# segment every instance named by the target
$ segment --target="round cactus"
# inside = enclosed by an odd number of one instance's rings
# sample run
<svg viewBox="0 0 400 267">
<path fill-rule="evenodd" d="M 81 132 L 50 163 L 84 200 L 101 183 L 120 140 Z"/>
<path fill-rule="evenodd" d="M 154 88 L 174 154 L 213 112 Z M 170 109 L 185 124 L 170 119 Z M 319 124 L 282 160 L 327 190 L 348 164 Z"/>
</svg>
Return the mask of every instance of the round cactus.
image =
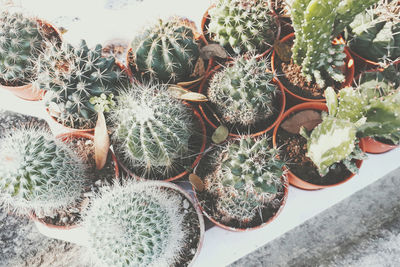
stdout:
<svg viewBox="0 0 400 267">
<path fill-rule="evenodd" d="M 81 195 L 85 181 L 85 177 L 86 167 L 79 158 L 67 145 L 56 139 L 47 132 L 30 127 L 9 132 L 0 141 L 0 202 L 22 214 L 33 211 L 38 215 L 46 215 L 74 203 Z"/>
<path fill-rule="evenodd" d="M 209 10 L 210 22 L 207 29 L 209 33 L 213 35 L 212 39 L 225 47 L 229 47 L 237 54 L 249 52 L 263 52 L 273 45 L 276 29 L 277 31 L 276 19 L 271 13 L 268 7 L 267 1 L 241 0 L 218 0 L 214 8 Z"/>
<path fill-rule="evenodd" d="M 44 38 L 41 33 L 40 28 L 35 18 L 29 18 L 20 13 L 10 13 L 6 11 L 0 12 L 0 81 L 3 85 L 12 86 L 18 86 L 26 84 L 35 78 L 32 62 L 37 58 L 44 42 Z"/>
<path fill-rule="evenodd" d="M 102 194 L 94 199 L 91 207 L 84 216 L 84 222 L 89 234 L 89 252 L 100 265 L 111 266 L 173 266 L 180 256 L 187 243 L 184 224 L 184 214 L 181 210 L 183 198 L 177 194 L 166 190 L 153 182 L 137 183 L 129 182 L 123 186 L 116 184 L 111 188 L 103 189 Z"/>
<path fill-rule="evenodd" d="M 161 82 L 167 82 L 176 83 L 188 79 L 193 72 L 196 63 L 199 57 L 199 46 L 194 37 L 193 29 L 186 22 L 179 18 L 175 17 L 166 21 L 159 20 L 159 23 L 153 25 L 145 30 L 142 34 L 136 37 L 131 44 L 135 66 L 130 65 L 134 72 L 137 72 L 147 80 L 151 80 L 155 79 Z"/>
<path fill-rule="evenodd" d="M 285 162 L 277 158 L 279 151 L 268 147 L 268 139 L 264 137 L 258 139 L 254 139 L 241 137 L 240 139 L 229 143 L 221 150 L 217 152 L 215 167 L 215 171 L 208 175 L 205 179 L 206 190 L 218 196 L 216 206 L 224 219 L 228 221 L 233 218 L 242 221 L 249 221 L 256 216 L 261 208 L 266 206 L 268 202 L 274 199 L 283 190 L 285 178 L 283 168 Z"/>
<path fill-rule="evenodd" d="M 38 79 L 36 82 L 39 88 L 46 90 L 45 102 L 51 114 L 61 123 L 66 126 L 78 129 L 94 128 L 97 112 L 93 103 L 90 99 L 95 97 L 99 97 L 103 95 L 107 98 L 111 95 L 116 95 L 121 88 L 126 86 L 129 82 L 128 75 L 116 65 L 113 57 L 104 58 L 101 54 L 102 46 L 98 45 L 93 49 L 88 48 L 85 41 L 83 39 L 79 47 L 74 47 L 67 43 L 63 43 L 61 47 L 54 45 L 50 45 L 40 56 L 36 64 L 36 70 L 38 74 Z"/>
<path fill-rule="evenodd" d="M 162 172 L 166 172 L 174 167 L 178 160 L 189 155 L 189 140 L 195 131 L 195 126 L 191 109 L 180 101 L 172 97 L 167 91 L 166 86 L 157 84 L 151 85 L 134 84 L 133 88 L 121 93 L 117 100 L 117 104 L 111 113 L 110 118 L 110 124 L 114 125 L 112 140 L 117 154 L 122 154 L 123 160 L 133 167 L 144 168 L 144 173 L 139 175 L 147 175 L 156 170 Z"/>
<path fill-rule="evenodd" d="M 278 89 L 278 87 L 272 83 L 273 74 L 265 71 L 269 68 L 265 60 L 258 61 L 254 56 L 249 59 L 242 57 L 237 57 L 231 65 L 224 67 L 222 71 L 216 72 L 210 82 L 208 92 L 208 96 L 211 102 L 215 104 L 223 119 L 227 122 L 234 124 L 238 123 L 245 126 L 252 125 L 264 119 L 271 117 L 275 111 L 274 106 Z"/>
</svg>

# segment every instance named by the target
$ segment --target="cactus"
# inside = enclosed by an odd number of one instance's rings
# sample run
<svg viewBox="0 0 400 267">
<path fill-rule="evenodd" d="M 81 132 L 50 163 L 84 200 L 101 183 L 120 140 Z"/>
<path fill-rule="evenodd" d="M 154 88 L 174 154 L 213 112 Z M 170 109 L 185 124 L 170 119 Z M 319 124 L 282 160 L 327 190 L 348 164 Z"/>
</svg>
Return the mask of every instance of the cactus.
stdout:
<svg viewBox="0 0 400 267">
<path fill-rule="evenodd" d="M 265 71 L 269 68 L 265 60 L 258 61 L 254 56 L 247 60 L 245 57 L 237 57 L 231 65 L 224 67 L 222 71 L 216 72 L 210 82 L 208 92 L 208 96 L 211 102 L 215 104 L 223 119 L 227 122 L 234 124 L 238 123 L 245 126 L 252 125 L 264 119 L 271 117 L 275 111 L 273 103 L 276 101 L 276 96 L 278 89 L 276 85 L 272 83 L 273 74 Z"/>
<path fill-rule="evenodd" d="M 349 34 L 349 45 L 351 49 L 361 56 L 372 61 L 384 63 L 388 61 L 395 61 L 400 59 L 400 28 L 399 5 L 396 1 L 381 0 L 378 4 L 364 12 L 356 16 L 347 29 Z"/>
<path fill-rule="evenodd" d="M 137 71 L 146 80 L 157 80 L 161 82 L 167 82 L 176 83 L 188 79 L 193 72 L 196 63 L 199 57 L 199 46 L 194 37 L 193 29 L 181 18 L 174 17 L 166 21 L 160 19 L 158 23 L 148 28 L 134 39 L 131 44 L 135 67 L 130 63 L 129 65 L 133 72 Z"/>
<path fill-rule="evenodd" d="M 33 211 L 36 215 L 47 215 L 52 214 L 55 210 L 64 208 L 73 203 L 80 198 L 85 181 L 86 165 L 83 164 L 81 159 L 65 144 L 53 137 L 47 132 L 30 127 L 26 127 L 18 130 L 9 131 L 0 141 L 0 202 L 4 205 L 14 209 L 17 213 L 26 214 Z"/>
<path fill-rule="evenodd" d="M 188 242 L 183 223 L 185 214 L 180 209 L 183 200 L 181 196 L 161 188 L 155 183 L 137 183 L 129 182 L 123 186 L 116 184 L 110 188 L 102 188 L 102 194 L 94 198 L 92 206 L 84 215 L 84 224 L 88 230 L 89 238 L 88 246 L 90 255 L 97 261 L 95 265 L 108 266 L 174 266 Z"/>
<path fill-rule="evenodd" d="M 284 186 L 284 173 L 283 168 L 285 162 L 277 158 L 279 151 L 268 147 L 268 138 L 264 137 L 256 139 L 241 137 L 240 139 L 230 142 L 221 150 L 217 151 L 215 166 L 215 171 L 208 175 L 205 181 L 206 189 L 218 196 L 216 207 L 228 220 L 233 218 L 244 222 L 249 221 L 258 214 L 259 209 L 267 205 L 269 200 L 273 200 L 281 191 Z"/>
<path fill-rule="evenodd" d="M 117 152 L 121 154 L 124 162 L 126 162 L 133 167 L 145 167 L 144 175 L 148 175 L 154 170 L 166 172 L 174 167 L 181 158 L 187 157 L 190 151 L 189 146 L 189 139 L 196 132 L 191 109 L 180 101 L 174 98 L 168 93 L 165 85 L 153 84 L 136 84 L 128 91 L 122 92 L 116 99 L 117 104 L 110 114 L 110 124 L 113 124 L 112 142 Z"/>
<path fill-rule="evenodd" d="M 0 15 L 0 80 L 3 85 L 14 86 L 20 86 L 28 83 L 35 78 L 32 62 L 37 58 L 44 42 L 44 38 L 36 19 L 27 17 L 20 13 L 10 13 L 4 10 Z"/>
<path fill-rule="evenodd" d="M 344 65 L 343 59 L 346 57 L 343 51 L 344 46 L 340 45 L 332 46 L 331 43 L 333 38 L 351 22 L 352 18 L 379 0 L 358 1 L 352 0 L 295 0 L 292 6 L 292 19 L 296 37 L 292 50 L 294 63 L 301 64 L 303 76 L 310 82 L 314 79 L 317 84 L 322 88 L 325 86 L 324 74 L 328 75 L 334 80 L 338 82 L 344 82 L 345 77 L 339 68 Z"/>
<path fill-rule="evenodd" d="M 96 97 L 100 97 L 103 93 L 107 98 L 111 95 L 117 95 L 119 90 L 124 87 L 129 83 L 129 77 L 115 63 L 114 57 L 105 58 L 101 56 L 102 46 L 98 45 L 93 49 L 88 48 L 85 41 L 82 40 L 79 47 L 74 47 L 67 43 L 63 43 L 61 47 L 54 45 L 50 45 L 40 56 L 35 67 L 38 74 L 38 79 L 36 82 L 39 88 L 46 90 L 45 101 L 46 105 L 59 122 L 66 126 L 78 129 L 84 129 L 93 128 L 96 122 L 97 111 L 89 99 Z"/>
<path fill-rule="evenodd" d="M 207 31 L 213 35 L 212 39 L 227 48 L 232 49 L 234 53 L 239 54 L 250 52 L 256 52 L 261 53 L 273 45 L 275 34 L 277 30 L 276 19 L 270 12 L 266 1 L 243 0 L 218 0 L 214 8 L 209 10 L 210 21 Z"/>
</svg>

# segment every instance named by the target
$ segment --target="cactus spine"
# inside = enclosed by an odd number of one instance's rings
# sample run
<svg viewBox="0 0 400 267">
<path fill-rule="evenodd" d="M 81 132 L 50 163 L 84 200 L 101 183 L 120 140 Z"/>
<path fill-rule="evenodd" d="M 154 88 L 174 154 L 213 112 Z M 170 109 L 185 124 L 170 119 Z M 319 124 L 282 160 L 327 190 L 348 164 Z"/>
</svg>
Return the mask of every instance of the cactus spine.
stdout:
<svg viewBox="0 0 400 267">
<path fill-rule="evenodd" d="M 111 188 L 103 188 L 102 193 L 94 199 L 92 207 L 86 212 L 84 222 L 89 232 L 89 253 L 101 264 L 108 266 L 173 266 L 186 245 L 186 239 L 185 226 L 183 225 L 184 215 L 180 208 L 183 200 L 180 195 L 163 189 L 155 183 L 137 183 L 129 182 L 123 186 L 116 184 Z"/>
<path fill-rule="evenodd" d="M 133 72 L 137 71 L 147 80 L 157 80 L 161 82 L 169 82 L 174 83 L 182 81 L 190 77 L 194 70 L 194 67 L 199 57 L 199 47 L 194 37 L 193 29 L 185 24 L 187 24 L 183 19 L 175 17 L 165 21 L 159 20 L 159 23 L 147 28 L 142 34 L 138 36 L 132 41 L 131 45 L 133 52 L 135 66 L 130 65 Z"/>
<path fill-rule="evenodd" d="M 213 39 L 225 47 L 230 47 L 236 54 L 240 54 L 248 52 L 256 52 L 261 53 L 273 45 L 274 41 L 275 33 L 277 29 L 275 18 L 269 10 L 266 1 L 240 0 L 219 0 L 214 8 L 209 10 L 210 21 L 208 31 L 214 35 Z"/>
<path fill-rule="evenodd" d="M 224 67 L 222 71 L 216 72 L 210 82 L 208 92 L 208 96 L 211 102 L 217 106 L 217 110 L 222 114 L 222 118 L 226 121 L 233 124 L 238 123 L 247 126 L 268 118 L 272 116 L 275 110 L 273 104 L 276 99 L 278 89 L 276 85 L 272 83 L 273 74 L 266 72 L 268 66 L 264 60 L 257 61 L 255 57 L 248 59 L 244 57 L 237 57 L 231 65 Z"/>
<path fill-rule="evenodd" d="M 85 181 L 85 177 L 86 167 L 77 155 L 65 144 L 51 136 L 49 133 L 33 128 L 24 128 L 7 133 L 0 141 L 0 202 L 19 213 L 26 214 L 33 211 L 38 215 L 43 215 L 52 214 L 55 210 L 64 208 L 73 203 L 80 197 Z"/>
</svg>

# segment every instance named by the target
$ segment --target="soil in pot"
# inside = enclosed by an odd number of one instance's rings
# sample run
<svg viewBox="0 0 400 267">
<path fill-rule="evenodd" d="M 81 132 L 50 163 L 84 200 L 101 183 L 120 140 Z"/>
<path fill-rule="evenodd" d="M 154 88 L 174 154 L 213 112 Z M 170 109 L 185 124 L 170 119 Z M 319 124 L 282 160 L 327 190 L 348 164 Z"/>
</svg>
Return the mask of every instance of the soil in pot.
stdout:
<svg viewBox="0 0 400 267">
<path fill-rule="evenodd" d="M 74 204 L 64 210 L 60 210 L 55 212 L 54 216 L 37 217 L 39 220 L 46 224 L 58 226 L 70 227 L 79 224 L 81 220 L 81 212 L 89 205 L 90 199 L 94 193 L 99 191 L 100 187 L 112 184 L 115 177 L 115 165 L 110 152 L 108 155 L 106 163 L 102 170 L 97 170 L 94 155 L 94 145 L 93 141 L 85 138 L 70 138 L 65 142 L 69 142 L 73 151 L 77 153 L 85 161 L 88 166 L 87 173 L 88 177 L 84 192 L 81 195 L 81 199 L 76 200 Z"/>
</svg>

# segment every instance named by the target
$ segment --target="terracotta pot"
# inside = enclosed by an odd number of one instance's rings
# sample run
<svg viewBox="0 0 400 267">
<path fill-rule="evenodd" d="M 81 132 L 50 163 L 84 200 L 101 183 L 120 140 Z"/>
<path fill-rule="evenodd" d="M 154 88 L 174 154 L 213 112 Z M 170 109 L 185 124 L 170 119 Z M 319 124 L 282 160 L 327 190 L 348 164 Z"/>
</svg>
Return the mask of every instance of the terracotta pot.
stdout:
<svg viewBox="0 0 400 267">
<path fill-rule="evenodd" d="M 60 226 L 49 224 L 38 218 L 35 214 L 31 213 L 30 217 L 34 222 L 39 232 L 46 236 L 82 245 L 86 245 L 87 238 L 87 234 L 85 229 L 80 224 L 65 226 Z M 66 142 L 70 138 L 84 138 L 94 140 L 94 136 L 89 133 L 76 132 L 72 132 L 61 134 L 56 136 L 56 138 L 62 140 L 60 141 Z M 117 160 L 113 152 L 110 149 L 109 153 L 111 153 L 112 161 L 114 162 L 115 170 L 115 178 L 119 180 L 119 170 Z"/>
<path fill-rule="evenodd" d="M 210 10 L 215 7 L 215 4 L 212 4 L 206 11 L 203 16 L 201 22 L 201 28 L 202 34 L 207 42 L 211 42 L 213 41 L 211 35 L 208 31 L 207 29 L 210 22 L 209 10 Z M 278 16 L 275 11 L 271 9 L 270 11 L 276 19 L 276 23 L 278 28 L 277 33 L 275 39 L 279 40 L 281 33 L 281 24 Z M 270 53 L 273 49 L 273 45 L 271 47 L 262 53 L 261 54 L 257 54 L 256 58 L 259 59 L 264 57 Z"/>
<path fill-rule="evenodd" d="M 198 164 L 202 157 L 202 155 L 205 149 L 207 141 L 206 129 L 205 124 L 201 116 L 197 110 L 190 105 L 185 102 L 184 103 L 191 108 L 195 116 L 198 120 L 200 123 L 201 130 L 202 136 L 202 142 L 200 150 L 194 161 L 191 166 L 191 170 L 192 169 Z M 143 178 L 136 174 L 132 172 L 129 168 L 125 166 L 121 160 L 118 160 L 118 156 L 117 159 L 121 168 L 130 176 L 137 180 L 146 181 L 150 179 Z M 162 180 L 162 181 L 166 182 L 170 182 L 181 178 L 189 174 L 190 173 L 189 169 L 184 171 L 172 177 Z"/>
<path fill-rule="evenodd" d="M 400 145 L 392 145 L 388 144 L 378 141 L 371 137 L 365 137 L 360 139 L 364 140 L 363 141 L 364 145 L 363 151 L 368 153 L 375 154 L 379 154 L 387 152 L 394 149 L 398 147 Z"/>
<path fill-rule="evenodd" d="M 272 136 L 273 145 L 275 148 L 278 146 L 277 141 L 277 133 L 281 123 L 292 114 L 304 110 L 308 110 L 329 111 L 325 103 L 311 102 L 302 103 L 294 106 L 285 112 L 281 119 L 276 126 L 273 132 L 273 138 Z M 310 190 L 314 190 L 333 187 L 344 183 L 351 179 L 356 174 L 352 174 L 344 179 L 340 182 L 335 184 L 327 185 L 319 185 L 310 183 L 303 180 L 297 176 L 288 169 L 287 170 L 287 174 L 290 184 L 301 189 Z M 359 168 L 361 167 L 363 160 L 357 160 L 355 165 Z M 359 146 L 363 151 L 364 147 L 364 140 L 360 139 Z"/>
<path fill-rule="evenodd" d="M 280 110 L 278 116 L 275 120 L 271 125 L 266 125 L 265 129 L 253 133 L 247 134 L 243 134 L 241 135 L 229 132 L 229 136 L 232 137 L 237 138 L 241 136 L 245 136 L 254 137 L 262 135 L 273 129 L 273 128 L 279 120 L 283 114 L 286 106 L 286 97 L 282 87 L 278 86 L 280 93 L 279 97 L 280 99 Z M 205 105 L 201 104 L 199 106 L 200 111 L 202 115 L 206 121 L 213 129 L 217 129 L 220 123 L 216 120 L 207 106 L 207 102 Z M 200 85 L 199 89 L 199 93 L 207 95 L 207 91 L 206 84 L 211 79 L 214 74 L 222 68 L 222 65 L 217 65 L 207 74 L 205 78 Z"/>
<path fill-rule="evenodd" d="M 351 86 L 353 82 L 355 70 L 354 61 L 347 47 L 345 47 L 344 52 L 346 55 L 345 64 L 346 70 L 345 74 L 346 78 L 342 84 L 342 88 L 344 87 Z M 278 74 L 275 78 L 280 87 L 282 87 L 287 94 L 293 99 L 298 102 L 325 102 L 325 98 L 318 99 L 308 98 L 298 95 L 290 90 L 285 86 L 283 84 L 280 80 Z M 275 49 L 272 53 L 271 62 L 271 67 L 273 72 L 276 73 L 278 69 L 276 65 L 276 54 Z M 293 40 L 295 36 L 293 32 L 279 41 L 285 43 Z M 344 43 L 343 39 L 339 39 L 333 42 L 335 44 L 342 44 Z"/>
<path fill-rule="evenodd" d="M 356 62 L 358 70 L 364 70 L 366 71 L 373 70 L 384 67 L 386 65 L 384 64 L 379 62 L 375 62 L 367 59 L 358 54 L 354 51 L 349 48 L 349 51 L 354 58 Z M 391 64 L 399 64 L 400 62 L 400 60 L 396 60 L 396 61 Z"/>
<path fill-rule="evenodd" d="M 20 98 L 24 100 L 31 101 L 37 101 L 42 100 L 43 97 L 45 93 L 45 91 L 39 88 L 35 88 L 32 83 L 20 86 L 8 86 L 0 84 L 0 88 L 10 91 L 15 95 Z M 58 29 L 49 23 L 43 20 L 37 19 L 38 24 L 43 28 L 45 27 L 52 31 L 57 37 L 60 42 L 62 41 L 61 36 L 61 34 Z"/>
</svg>

